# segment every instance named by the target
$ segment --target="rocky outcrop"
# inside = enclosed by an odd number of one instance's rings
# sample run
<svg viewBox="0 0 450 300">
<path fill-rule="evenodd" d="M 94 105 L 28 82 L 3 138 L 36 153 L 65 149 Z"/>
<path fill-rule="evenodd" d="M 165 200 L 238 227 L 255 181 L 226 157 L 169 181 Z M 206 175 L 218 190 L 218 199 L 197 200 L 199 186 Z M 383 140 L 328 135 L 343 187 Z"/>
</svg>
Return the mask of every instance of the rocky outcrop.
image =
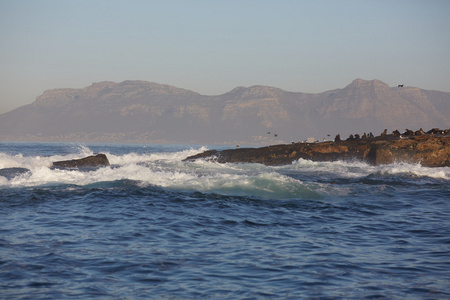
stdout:
<svg viewBox="0 0 450 300">
<path fill-rule="evenodd" d="M 258 148 L 244 148 L 219 151 L 211 150 L 186 158 L 185 161 L 193 161 L 197 159 L 203 159 L 215 161 L 222 163 L 260 163 L 266 165 L 282 165 L 289 164 L 298 159 L 306 159 L 314 161 L 333 161 L 340 160 L 349 161 L 356 160 L 365 162 L 372 165 L 390 164 L 395 162 L 418 163 L 426 167 L 439 167 L 450 166 L 450 139 L 449 130 L 440 132 L 447 133 L 447 135 L 424 134 L 405 137 L 384 134 L 378 137 L 363 139 L 349 139 L 342 141 L 315 143 L 296 143 Z"/>
<path fill-rule="evenodd" d="M 62 161 L 53 162 L 52 168 L 92 168 L 104 166 L 109 166 L 110 164 L 105 154 L 98 154 L 90 156 L 80 159 L 78 159 Z"/>
</svg>

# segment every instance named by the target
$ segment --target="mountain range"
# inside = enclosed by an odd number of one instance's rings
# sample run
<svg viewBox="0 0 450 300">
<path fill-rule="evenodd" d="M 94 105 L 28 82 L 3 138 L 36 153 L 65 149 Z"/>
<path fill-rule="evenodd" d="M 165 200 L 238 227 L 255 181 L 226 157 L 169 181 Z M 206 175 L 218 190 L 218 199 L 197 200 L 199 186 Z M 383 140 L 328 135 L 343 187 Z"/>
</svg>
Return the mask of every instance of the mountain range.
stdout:
<svg viewBox="0 0 450 300">
<path fill-rule="evenodd" d="M 377 136 L 385 129 L 402 131 L 407 128 L 412 130 L 450 127 L 450 93 L 422 89 L 415 87 L 391 87 L 382 81 L 356 79 L 344 88 L 318 93 L 289 92 L 274 87 L 262 86 L 238 87 L 222 95 L 209 96 L 168 85 L 142 81 L 106 82 L 95 83 L 83 89 L 54 89 L 46 91 L 32 103 L 0 115 L 0 141 L 41 141 L 96 142 L 162 143 L 195 144 L 263 144 L 288 143 L 312 137 L 319 139 L 333 139 L 338 132 L 343 139 L 350 134 L 372 133 Z"/>
</svg>

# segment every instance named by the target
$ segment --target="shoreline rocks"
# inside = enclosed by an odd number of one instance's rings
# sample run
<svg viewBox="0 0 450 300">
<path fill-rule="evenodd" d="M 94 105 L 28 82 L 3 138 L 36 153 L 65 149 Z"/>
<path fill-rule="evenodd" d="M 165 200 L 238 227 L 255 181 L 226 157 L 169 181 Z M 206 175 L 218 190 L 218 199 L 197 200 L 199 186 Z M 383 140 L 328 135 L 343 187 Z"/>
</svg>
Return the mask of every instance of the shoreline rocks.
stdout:
<svg viewBox="0 0 450 300">
<path fill-rule="evenodd" d="M 394 134 L 387 134 L 385 130 L 381 136 L 364 139 L 352 139 L 342 140 L 338 139 L 334 142 L 310 143 L 298 143 L 268 146 L 259 148 L 248 148 L 230 149 L 221 151 L 209 150 L 193 156 L 188 157 L 183 161 L 194 161 L 198 159 L 204 159 L 224 163 L 259 163 L 273 166 L 290 164 L 299 159 L 305 159 L 315 161 L 335 161 L 339 160 L 350 161 L 362 161 L 372 165 L 390 164 L 395 162 L 418 163 L 426 167 L 450 167 L 450 130 L 436 130 L 437 134 L 422 134 L 422 129 L 419 134 L 405 137 Z"/>
</svg>

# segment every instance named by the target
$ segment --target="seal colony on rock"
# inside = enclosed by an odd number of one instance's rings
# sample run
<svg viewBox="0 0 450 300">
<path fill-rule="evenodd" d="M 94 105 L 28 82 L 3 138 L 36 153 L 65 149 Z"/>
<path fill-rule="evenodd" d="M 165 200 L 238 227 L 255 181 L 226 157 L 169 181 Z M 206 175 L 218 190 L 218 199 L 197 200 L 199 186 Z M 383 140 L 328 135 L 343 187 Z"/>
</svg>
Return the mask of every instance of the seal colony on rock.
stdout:
<svg viewBox="0 0 450 300">
<path fill-rule="evenodd" d="M 346 140 L 341 140 L 339 135 L 333 141 L 318 143 L 297 143 L 269 146 L 258 148 L 248 148 L 230 149 L 221 151 L 209 150 L 193 156 L 187 157 L 184 161 L 193 161 L 201 159 L 223 163 L 259 163 L 273 166 L 290 164 L 299 159 L 305 159 L 315 161 L 335 161 L 339 160 L 350 161 L 362 161 L 372 165 L 390 164 L 395 162 L 418 163 L 426 167 L 441 167 L 450 166 L 450 129 L 445 130 L 433 129 L 425 133 L 422 129 L 415 132 L 408 130 L 403 134 L 397 134 L 398 130 L 391 134 L 387 134 L 387 129 L 379 136 L 375 137 L 371 134 L 364 134 L 362 139 L 359 135 L 352 135 Z"/>
</svg>

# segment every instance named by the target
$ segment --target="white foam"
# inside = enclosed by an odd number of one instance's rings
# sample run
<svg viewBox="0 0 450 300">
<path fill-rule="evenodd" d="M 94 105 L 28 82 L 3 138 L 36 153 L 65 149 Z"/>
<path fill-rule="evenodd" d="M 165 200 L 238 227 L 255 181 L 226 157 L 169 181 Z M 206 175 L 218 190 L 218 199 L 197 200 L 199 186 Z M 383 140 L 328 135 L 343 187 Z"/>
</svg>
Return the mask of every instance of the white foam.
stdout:
<svg viewBox="0 0 450 300">
<path fill-rule="evenodd" d="M 9 181 L 8 180 L 6 177 L 0 176 L 0 188 L 3 186 L 7 186 Z"/>
<path fill-rule="evenodd" d="M 123 179 L 128 179 L 146 182 L 157 185 L 163 186 L 178 177 L 186 177 L 186 175 L 176 171 L 177 165 L 182 165 L 182 160 L 188 156 L 203 152 L 206 148 L 184 150 L 177 152 L 169 152 L 142 154 L 132 153 L 121 155 L 116 155 L 105 152 L 110 162 L 113 167 L 107 167 L 87 172 L 78 170 L 51 169 L 51 166 L 54 161 L 75 159 L 95 154 L 87 146 L 79 146 L 76 153 L 64 155 L 55 155 L 46 157 L 42 156 L 36 156 L 10 155 L 4 153 L 0 153 L 0 169 L 5 168 L 19 167 L 31 170 L 23 174 L 19 175 L 8 181 L 5 177 L 1 177 L 0 185 L 5 186 L 14 186 L 12 187 L 47 185 L 50 184 L 69 184 L 84 185 L 104 181 L 111 181 Z"/>
<path fill-rule="evenodd" d="M 76 146 L 76 152 L 64 155 L 42 156 L 36 156 L 10 155 L 0 152 L 0 168 L 8 168 L 15 167 L 26 168 L 30 170 L 9 180 L 0 176 L 0 188 L 68 184 L 83 186 L 101 182 L 110 182 L 124 179 L 132 180 L 143 187 L 152 185 L 175 190 L 194 191 L 227 195 L 234 195 L 253 196 L 261 198 L 286 199 L 299 198 L 316 198 L 325 195 L 345 194 L 349 192 L 346 187 L 317 182 L 303 182 L 297 179 L 301 174 L 319 176 L 326 178 L 355 178 L 364 177 L 374 174 L 385 176 L 408 174 L 421 177 L 425 176 L 440 179 L 450 179 L 450 168 L 426 168 L 416 164 L 396 164 L 380 166 L 372 166 L 359 162 L 314 162 L 301 159 L 288 166 L 270 167 L 259 164 L 222 164 L 200 160 L 193 162 L 182 162 L 184 158 L 207 150 L 205 147 L 174 152 L 139 153 L 133 152 L 121 155 L 105 152 L 112 166 L 89 171 L 51 169 L 52 162 L 60 160 L 68 160 L 92 155 L 93 151 L 85 146 Z"/>
<path fill-rule="evenodd" d="M 4 153 L 0 153 L 0 169 L 5 168 L 18 167 L 30 169 L 37 168 L 42 166 L 46 166 L 50 167 L 54 161 L 67 160 L 79 158 L 88 156 L 94 154 L 88 147 L 84 146 L 77 146 L 78 151 L 77 152 L 64 155 L 42 156 L 25 156 L 21 154 L 9 155 Z"/>
<path fill-rule="evenodd" d="M 437 167 L 431 168 L 423 167 L 419 164 L 409 164 L 397 163 L 389 165 L 381 166 L 377 167 L 381 173 L 393 175 L 406 174 L 410 174 L 414 176 L 421 177 L 429 177 L 437 179 L 445 179 L 450 180 L 450 167 Z"/>
<path fill-rule="evenodd" d="M 333 161 L 335 162 L 314 162 L 310 160 L 300 159 L 292 163 L 293 164 L 281 167 L 287 170 L 292 170 L 296 172 L 302 172 L 327 173 L 337 174 L 341 177 L 346 178 L 355 178 L 359 177 L 364 176 L 373 172 L 373 167 L 361 162 L 355 161 L 355 162 Z"/>
<path fill-rule="evenodd" d="M 356 161 L 352 162 L 337 161 L 331 162 L 315 162 L 308 160 L 301 159 L 295 162 L 292 165 L 281 167 L 290 170 L 308 172 L 316 172 L 333 173 L 343 177 L 344 178 L 355 178 L 365 176 L 376 173 L 383 175 L 392 175 L 409 174 L 420 177 L 429 177 L 439 179 L 450 179 L 450 167 L 424 167 L 419 164 L 397 163 L 385 165 L 372 166 L 365 163 Z"/>
</svg>

